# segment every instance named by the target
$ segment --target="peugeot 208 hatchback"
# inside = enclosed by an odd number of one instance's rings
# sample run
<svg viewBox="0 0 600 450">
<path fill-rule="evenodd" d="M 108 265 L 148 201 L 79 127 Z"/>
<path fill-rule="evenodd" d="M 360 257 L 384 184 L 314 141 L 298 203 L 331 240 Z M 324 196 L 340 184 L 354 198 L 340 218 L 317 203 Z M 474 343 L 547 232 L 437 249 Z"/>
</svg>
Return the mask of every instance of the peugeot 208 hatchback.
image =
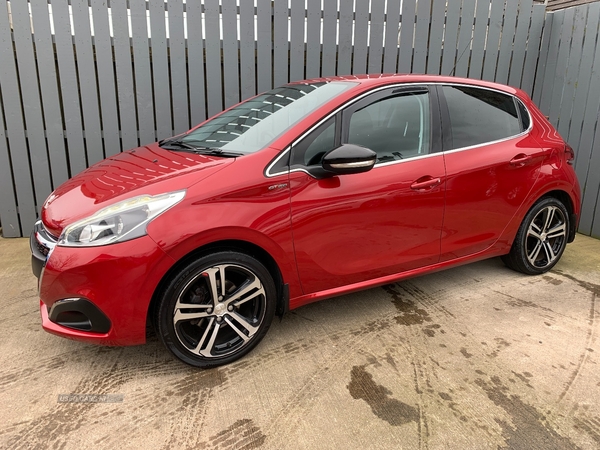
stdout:
<svg viewBox="0 0 600 450">
<path fill-rule="evenodd" d="M 46 201 L 31 238 L 33 269 L 39 280 L 41 321 L 45 330 L 64 337 L 110 345 L 131 345 L 146 342 L 146 323 L 151 321 L 167 350 L 183 361 L 201 368 L 225 364 L 244 356 L 265 336 L 274 315 L 319 300 L 490 257 L 501 256 L 509 267 L 528 274 L 543 274 L 555 265 L 574 236 L 580 211 L 580 189 L 571 164 L 575 155 L 523 91 L 502 85 L 460 78 L 408 75 L 327 78 L 291 83 L 242 102 L 181 135 L 118 154 L 90 167 L 55 190 Z"/>
</svg>

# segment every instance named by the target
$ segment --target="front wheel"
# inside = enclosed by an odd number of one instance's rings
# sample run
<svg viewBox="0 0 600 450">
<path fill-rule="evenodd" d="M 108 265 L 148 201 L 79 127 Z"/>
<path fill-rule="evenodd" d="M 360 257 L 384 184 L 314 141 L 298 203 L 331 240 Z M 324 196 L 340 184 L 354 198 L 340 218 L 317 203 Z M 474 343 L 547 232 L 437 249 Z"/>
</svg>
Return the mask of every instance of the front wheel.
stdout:
<svg viewBox="0 0 600 450">
<path fill-rule="evenodd" d="M 527 274 L 534 275 L 547 272 L 558 262 L 565 249 L 570 225 L 568 211 L 562 202 L 552 197 L 546 197 L 537 202 L 526 215 L 519 229 L 509 254 L 502 257 L 503 261 L 509 268 Z"/>
<path fill-rule="evenodd" d="M 272 278 L 266 268 L 258 261 L 247 255 L 235 252 L 220 252 L 200 258 L 190 263 L 175 274 L 161 296 L 156 313 L 155 322 L 160 339 L 173 355 L 187 364 L 203 368 L 214 367 L 232 362 L 242 357 L 255 347 L 266 334 L 274 315 L 276 303 L 276 289 Z"/>
</svg>

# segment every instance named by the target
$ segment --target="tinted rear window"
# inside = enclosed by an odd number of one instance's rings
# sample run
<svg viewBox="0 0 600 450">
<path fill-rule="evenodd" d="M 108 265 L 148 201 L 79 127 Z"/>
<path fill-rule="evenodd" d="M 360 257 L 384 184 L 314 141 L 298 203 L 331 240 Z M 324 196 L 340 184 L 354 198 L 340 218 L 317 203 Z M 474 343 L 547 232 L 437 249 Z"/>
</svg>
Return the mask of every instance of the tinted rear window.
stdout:
<svg viewBox="0 0 600 450">
<path fill-rule="evenodd" d="M 489 90 L 462 86 L 444 86 L 443 91 L 448 106 L 452 136 L 452 149 L 456 149 L 473 146 L 506 138 L 519 134 L 522 130 L 518 112 L 512 96 Z"/>
</svg>

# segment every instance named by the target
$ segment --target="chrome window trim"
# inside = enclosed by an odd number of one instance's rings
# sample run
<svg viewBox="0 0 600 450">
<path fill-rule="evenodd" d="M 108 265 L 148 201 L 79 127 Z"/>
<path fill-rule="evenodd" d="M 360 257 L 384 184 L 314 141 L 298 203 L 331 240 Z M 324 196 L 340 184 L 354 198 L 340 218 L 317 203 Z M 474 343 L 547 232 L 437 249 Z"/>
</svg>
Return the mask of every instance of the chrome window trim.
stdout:
<svg viewBox="0 0 600 450">
<path fill-rule="evenodd" d="M 533 126 L 533 118 L 527 106 L 514 94 L 499 89 L 463 83 L 441 82 L 406 82 L 381 86 L 363 93 L 345 104 L 340 106 L 316 123 L 296 139 L 277 156 L 267 167 L 265 174 L 267 178 L 270 178 L 285 174 L 289 174 L 295 172 L 304 172 L 313 177 L 307 170 L 301 168 L 289 169 L 275 173 L 271 173 L 271 169 L 278 163 L 280 159 L 290 152 L 292 147 L 298 143 L 317 128 L 323 123 L 342 110 L 367 96 L 385 89 L 402 87 L 455 86 L 460 86 L 480 89 L 500 93 L 511 97 L 522 104 L 529 117 L 529 125 L 528 129 L 512 136 L 471 146 L 444 151 L 430 153 L 426 155 L 399 160 L 375 164 L 373 170 L 377 168 L 429 157 L 442 154 L 446 154 L 478 148 L 484 146 L 496 144 L 524 136 L 532 130 Z"/>
</svg>

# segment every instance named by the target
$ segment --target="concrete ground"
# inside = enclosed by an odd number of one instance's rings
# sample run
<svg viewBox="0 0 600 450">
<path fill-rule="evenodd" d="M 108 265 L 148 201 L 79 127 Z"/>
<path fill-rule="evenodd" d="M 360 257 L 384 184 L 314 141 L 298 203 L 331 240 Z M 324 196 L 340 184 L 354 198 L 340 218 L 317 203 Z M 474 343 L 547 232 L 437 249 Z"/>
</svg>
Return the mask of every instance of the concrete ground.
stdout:
<svg viewBox="0 0 600 450">
<path fill-rule="evenodd" d="M 498 258 L 306 306 L 275 322 L 264 341 L 246 358 L 228 366 L 208 371 L 194 370 L 172 359 L 155 337 L 144 347 L 106 348 L 67 340 L 44 333 L 40 325 L 35 277 L 31 274 L 28 241 L 0 239 L 0 448 L 95 448 L 318 449 L 443 449 L 591 449 L 600 447 L 600 386 L 598 324 L 600 293 L 600 241 L 579 235 L 554 270 L 543 276 L 527 277 L 506 269 Z M 122 402 L 104 403 L 58 402 L 60 394 L 121 395 Z"/>
</svg>

